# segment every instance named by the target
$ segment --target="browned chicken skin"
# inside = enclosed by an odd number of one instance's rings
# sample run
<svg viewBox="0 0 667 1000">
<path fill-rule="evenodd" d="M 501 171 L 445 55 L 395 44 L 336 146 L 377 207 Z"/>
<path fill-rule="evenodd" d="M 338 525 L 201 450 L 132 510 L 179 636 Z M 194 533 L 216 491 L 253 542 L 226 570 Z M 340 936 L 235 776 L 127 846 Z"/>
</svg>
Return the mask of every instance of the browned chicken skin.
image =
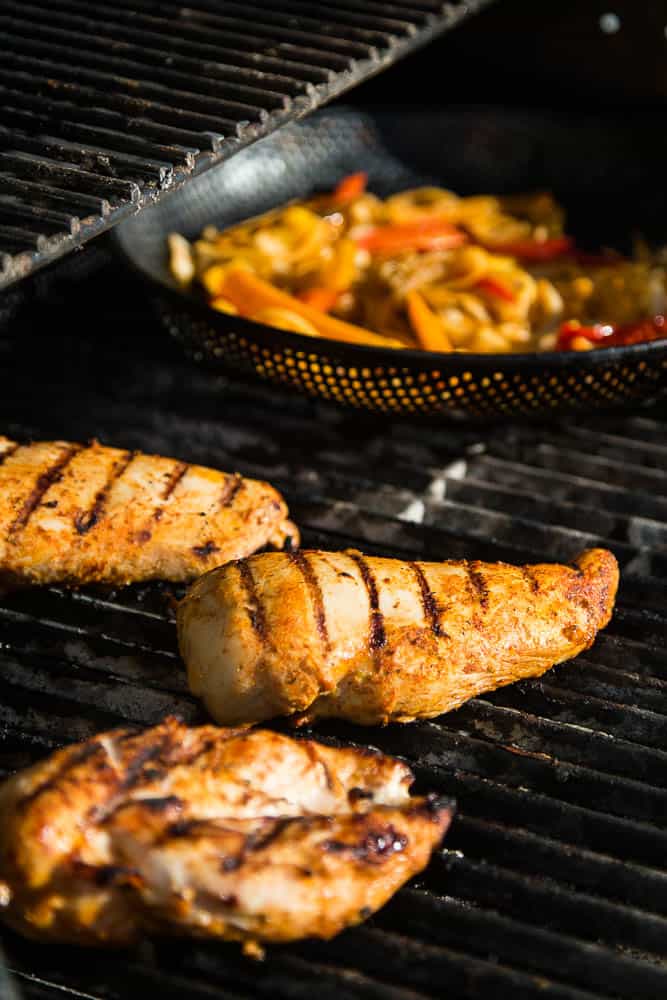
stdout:
<svg viewBox="0 0 667 1000">
<path fill-rule="evenodd" d="M 618 566 L 612 553 L 598 548 L 582 553 L 571 566 L 548 564 L 521 567 L 477 562 L 424 563 L 365 557 L 358 553 L 307 552 L 263 554 L 219 568 L 194 583 L 178 608 L 179 645 L 188 669 L 190 685 L 217 721 L 232 724 L 300 713 L 310 718 L 333 715 L 364 724 L 408 721 L 449 711 L 475 695 L 527 677 L 534 677 L 589 647 L 611 616 L 618 583 Z"/>
<path fill-rule="evenodd" d="M 95 582 L 122 584 L 156 578 L 177 581 L 189 580 L 227 560 L 246 556 L 269 543 L 280 545 L 289 537 L 298 541 L 298 533 L 287 519 L 287 508 L 280 494 L 265 483 L 170 459 L 106 447 L 94 441 L 86 446 L 59 441 L 20 445 L 0 435 L 0 584 L 69 582 L 73 584 Z"/>
<path fill-rule="evenodd" d="M 45 939 L 86 943 L 127 944 L 147 930 L 168 931 L 246 941 L 284 941 L 306 936 L 329 937 L 373 913 L 408 879 L 425 866 L 449 824 L 453 807 L 432 797 L 409 797 L 412 774 L 403 763 L 370 751 L 331 748 L 267 731 L 188 727 L 170 719 L 141 733 L 117 730 L 63 750 L 0 785 L 0 915 L 20 932 Z"/>
</svg>

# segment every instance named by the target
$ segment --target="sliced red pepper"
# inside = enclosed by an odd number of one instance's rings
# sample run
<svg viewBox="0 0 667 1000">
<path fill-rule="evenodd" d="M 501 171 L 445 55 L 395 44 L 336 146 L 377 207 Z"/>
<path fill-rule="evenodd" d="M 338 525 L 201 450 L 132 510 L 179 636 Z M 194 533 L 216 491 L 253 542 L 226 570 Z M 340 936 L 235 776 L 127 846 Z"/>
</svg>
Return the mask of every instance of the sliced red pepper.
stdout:
<svg viewBox="0 0 667 1000">
<path fill-rule="evenodd" d="M 626 346 L 632 344 L 651 341 L 667 337 L 667 323 L 664 315 L 657 315 L 634 323 L 617 326 L 610 324 L 597 324 L 590 326 L 583 326 L 574 321 L 565 322 L 561 325 L 556 346 L 558 350 L 569 350 L 574 339 L 581 336 L 593 343 L 603 344 L 603 346 Z"/>
<path fill-rule="evenodd" d="M 358 246 L 373 253 L 390 253 L 411 250 L 421 250 L 452 249 L 467 241 L 467 235 L 447 220 L 430 218 L 407 223 L 399 223 L 372 227 L 357 237 L 355 241 Z"/>
<path fill-rule="evenodd" d="M 361 195 L 365 192 L 368 178 L 366 172 L 361 171 L 349 175 L 343 178 L 334 189 L 332 193 L 332 199 L 338 204 L 346 203 L 353 200 Z"/>
<path fill-rule="evenodd" d="M 303 290 L 296 297 L 304 303 L 324 312 L 329 312 L 335 305 L 337 301 L 339 293 L 333 289 L 319 286 Z"/>
<path fill-rule="evenodd" d="M 485 291 L 507 302 L 516 302 L 516 295 L 510 287 L 499 279 L 488 276 L 481 279 L 476 283 L 475 287 L 483 291 Z"/>
<path fill-rule="evenodd" d="M 524 260 L 541 261 L 549 260 L 571 252 L 575 248 L 571 237 L 556 237 L 542 241 L 529 239 L 497 244 L 487 246 L 488 250 L 494 253 L 516 257 Z"/>
<path fill-rule="evenodd" d="M 557 342 L 557 349 L 562 350 L 566 350 L 571 349 L 571 344 L 576 338 L 581 337 L 586 339 L 593 343 L 597 343 L 611 336 L 614 332 L 614 327 L 609 324 L 598 324 L 586 326 L 582 325 L 577 321 L 567 321 L 560 326 Z"/>
<path fill-rule="evenodd" d="M 611 336 L 605 340 L 605 346 L 627 345 L 637 343 L 651 341 L 667 337 L 667 327 L 665 315 L 657 315 L 632 324 L 627 324 L 618 328 Z"/>
</svg>

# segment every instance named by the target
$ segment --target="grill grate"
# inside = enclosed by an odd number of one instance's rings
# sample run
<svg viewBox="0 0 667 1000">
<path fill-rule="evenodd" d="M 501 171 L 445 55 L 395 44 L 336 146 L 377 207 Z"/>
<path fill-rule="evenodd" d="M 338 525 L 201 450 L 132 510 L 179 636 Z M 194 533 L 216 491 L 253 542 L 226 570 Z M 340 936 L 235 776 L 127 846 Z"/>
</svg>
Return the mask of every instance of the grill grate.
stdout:
<svg viewBox="0 0 667 1000">
<path fill-rule="evenodd" d="M 265 0 L 247 4 L 198 0 L 186 7 L 174 1 L 122 0 L 113 4 L 96 4 L 93 17 L 88 0 L 0 0 L 0 29 L 3 39 L 0 93 L 3 109 L 0 131 L 0 289 L 79 245 L 223 158 L 289 120 L 301 116 L 373 74 L 485 5 L 490 0 L 403 0 L 396 4 L 351 0 L 338 4 L 289 0 L 277 9 Z"/>
<path fill-rule="evenodd" d="M 666 546 L 667 519 L 666 422 L 659 412 L 557 425 L 499 426 L 490 432 L 385 423 L 235 384 L 188 365 L 149 321 L 133 288 L 111 269 L 72 289 L 81 311 L 49 302 L 28 318 L 33 336 L 0 339 L 0 358 L 7 383 L 0 397 L 0 425 L 10 434 L 81 437 L 86 432 L 123 447 L 140 447 L 269 477 L 284 490 L 309 546 L 356 546 L 378 553 L 437 559 L 452 556 L 517 559 L 565 558 L 592 541 L 608 542 L 624 566 L 619 607 L 611 625 L 586 655 L 545 675 L 474 700 L 434 722 L 369 730 L 331 723 L 315 729 L 318 738 L 372 743 L 409 759 L 422 786 L 456 795 L 460 811 L 443 850 L 424 874 L 367 924 L 331 942 L 270 949 L 263 965 L 245 960 L 234 945 L 154 941 L 126 956 L 31 944 L 6 934 L 6 951 L 24 996 L 47 1000 L 67 989 L 74 997 L 194 997 L 373 998 L 547 998 L 551 1000 L 653 1000 L 667 992 L 667 681 Z M 168 610 L 169 587 L 154 585 L 119 590 L 70 592 L 59 587 L 5 596 L 0 603 L 0 767 L 5 774 L 55 747 L 126 719 L 150 723 L 172 710 L 194 721 L 201 711 L 187 691 Z M 87 305 L 108 300 L 93 339 L 86 325 Z M 54 341 L 53 325 L 66 331 Z M 31 381 L 30 399 L 20 389 Z"/>
</svg>

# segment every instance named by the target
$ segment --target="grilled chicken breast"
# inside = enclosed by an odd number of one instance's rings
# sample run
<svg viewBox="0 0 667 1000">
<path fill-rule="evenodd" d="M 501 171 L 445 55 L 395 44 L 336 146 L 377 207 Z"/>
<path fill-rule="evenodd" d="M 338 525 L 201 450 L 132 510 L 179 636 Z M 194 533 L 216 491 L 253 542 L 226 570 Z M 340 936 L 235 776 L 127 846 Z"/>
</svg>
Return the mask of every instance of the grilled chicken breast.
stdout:
<svg viewBox="0 0 667 1000">
<path fill-rule="evenodd" d="M 270 542 L 280 546 L 287 537 L 299 538 L 295 528 L 287 519 L 287 508 L 281 496 L 268 484 L 162 457 L 105 447 L 94 441 L 87 446 L 59 441 L 22 445 L 0 436 L 0 583 L 99 582 L 121 584 L 155 578 L 177 581 L 188 580 L 228 560 L 246 556 Z"/>
<path fill-rule="evenodd" d="M 611 615 L 618 582 L 618 567 L 613 554 L 599 549 L 583 552 L 572 566 L 547 564 L 521 567 L 477 562 L 425 563 L 365 557 L 358 552 L 325 552 L 267 553 L 221 567 L 195 582 L 178 608 L 179 645 L 188 669 L 190 685 L 216 720 L 229 725 L 302 712 L 307 717 L 336 716 L 364 724 L 409 721 L 449 711 L 475 695 L 524 678 L 536 676 L 590 646 Z"/>
<path fill-rule="evenodd" d="M 171 719 L 140 733 L 120 729 L 63 750 L 0 785 L 0 916 L 24 934 L 45 939 L 89 943 L 127 944 L 153 929 L 247 941 L 285 941 L 305 936 L 329 937 L 372 914 L 411 876 L 424 867 L 450 822 L 452 806 L 433 797 L 410 798 L 411 772 L 403 763 L 370 751 L 331 748 L 267 731 L 187 727 Z"/>
</svg>

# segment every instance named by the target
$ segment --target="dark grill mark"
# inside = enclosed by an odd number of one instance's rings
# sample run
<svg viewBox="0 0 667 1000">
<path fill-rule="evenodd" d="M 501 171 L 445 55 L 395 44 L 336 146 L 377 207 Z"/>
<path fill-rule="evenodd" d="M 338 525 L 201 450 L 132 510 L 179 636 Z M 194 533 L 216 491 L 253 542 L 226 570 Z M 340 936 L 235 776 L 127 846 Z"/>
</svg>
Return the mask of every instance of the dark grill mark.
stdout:
<svg viewBox="0 0 667 1000">
<path fill-rule="evenodd" d="M 532 592 L 536 594 L 539 592 L 539 581 L 533 570 L 527 566 L 521 567 L 522 574 Z"/>
<path fill-rule="evenodd" d="M 179 820 L 169 826 L 165 834 L 165 838 L 174 837 L 184 837 L 189 835 L 206 821 L 191 819 L 189 820 Z"/>
<path fill-rule="evenodd" d="M 97 742 L 91 742 L 85 744 L 67 758 L 56 772 L 21 799 L 21 806 L 25 808 L 46 792 L 53 789 L 66 778 L 68 772 L 89 759 L 102 749 L 101 744 Z"/>
<path fill-rule="evenodd" d="M 350 789 L 348 793 L 348 799 L 351 804 L 354 804 L 361 801 L 374 799 L 374 795 L 371 791 L 355 786 Z"/>
<path fill-rule="evenodd" d="M 369 596 L 370 610 L 369 637 L 369 646 L 371 650 L 379 649 L 386 644 L 386 636 L 383 615 L 379 608 L 379 598 L 375 579 L 365 559 L 360 553 L 348 552 L 348 556 L 355 562 L 358 567 Z"/>
<path fill-rule="evenodd" d="M 129 763 L 126 769 L 125 776 L 119 788 L 124 791 L 133 787 L 141 781 L 146 779 L 146 765 L 160 760 L 167 752 L 172 742 L 171 734 L 167 733 L 159 739 L 157 743 L 151 743 L 141 748 L 135 756 Z"/>
<path fill-rule="evenodd" d="M 67 448 L 56 462 L 44 472 L 39 475 L 35 484 L 23 504 L 20 511 L 8 530 L 8 537 L 14 536 L 25 528 L 32 514 L 39 505 L 50 487 L 61 480 L 64 470 L 78 452 L 83 450 L 83 445 L 72 445 Z"/>
<path fill-rule="evenodd" d="M 194 747 L 185 754 L 179 753 L 175 762 L 180 765 L 189 766 L 196 762 L 199 758 L 210 752 L 215 748 L 221 737 L 213 739 L 206 739 L 200 744 Z"/>
<path fill-rule="evenodd" d="M 259 638 L 265 642 L 267 635 L 267 625 L 264 610 L 260 603 L 252 573 L 248 564 L 242 560 L 238 560 L 236 563 L 239 573 L 241 583 L 246 596 L 248 615 L 253 629 Z"/>
<path fill-rule="evenodd" d="M 12 445 L 0 455 L 0 465 L 2 465 L 5 461 L 8 458 L 16 452 L 19 448 L 20 444 L 16 443 Z"/>
<path fill-rule="evenodd" d="M 399 832 L 390 824 L 385 827 L 370 828 L 360 840 L 352 843 L 334 840 L 324 840 L 320 846 L 329 853 L 336 853 L 347 854 L 355 859 L 368 864 L 381 863 L 393 855 L 404 851 L 408 843 L 408 838 L 403 834 Z"/>
<path fill-rule="evenodd" d="M 244 485 L 243 477 L 239 473 L 229 476 L 223 487 L 220 505 L 222 508 L 231 507 L 240 491 Z"/>
<path fill-rule="evenodd" d="M 174 811 L 178 812 L 182 810 L 183 806 L 183 802 L 178 796 L 170 795 L 169 796 L 135 799 L 133 803 L 152 812 L 157 814 L 168 811 L 172 812 Z"/>
<path fill-rule="evenodd" d="M 483 574 L 480 568 L 482 564 L 477 561 L 470 563 L 466 562 L 465 566 L 469 581 L 471 590 L 476 596 L 481 608 L 485 610 L 488 608 L 489 594 L 488 587 Z"/>
<path fill-rule="evenodd" d="M 223 894 L 217 895 L 212 896 L 215 903 L 225 907 L 234 908 L 238 907 L 239 903 L 238 895 L 232 894 Z"/>
<path fill-rule="evenodd" d="M 205 558 L 210 555 L 220 550 L 219 548 L 213 541 L 209 541 L 199 546 L 194 546 L 192 550 L 194 554 L 201 558 Z"/>
<path fill-rule="evenodd" d="M 321 641 L 327 650 L 329 649 L 329 639 L 326 621 L 322 589 L 313 569 L 305 553 L 297 551 L 287 553 L 290 560 L 301 572 L 307 587 L 313 607 L 317 630 Z"/>
<path fill-rule="evenodd" d="M 100 887 L 120 886 L 126 884 L 143 884 L 144 881 L 137 869 L 124 866 L 110 864 L 99 867 L 95 872 L 94 877 L 94 883 Z"/>
<path fill-rule="evenodd" d="M 265 848 L 280 836 L 285 829 L 294 822 L 299 822 L 301 818 L 282 818 L 271 822 L 269 829 L 261 830 L 247 837 L 245 845 L 245 852 L 251 851 L 254 852 Z"/>
<path fill-rule="evenodd" d="M 168 500 L 191 466 L 187 463 L 178 462 L 168 476 L 161 496 L 162 501 Z M 159 504 L 154 511 L 152 516 L 154 521 L 160 521 L 164 513 L 164 508 Z"/>
<path fill-rule="evenodd" d="M 421 567 L 416 562 L 411 562 L 410 565 L 417 579 L 420 589 L 421 600 L 425 618 L 434 634 L 439 637 L 447 637 L 447 633 L 442 630 L 440 619 L 440 613 L 437 602 L 424 573 Z"/>
<path fill-rule="evenodd" d="M 104 485 L 98 492 L 89 511 L 78 515 L 75 519 L 75 527 L 78 533 L 82 535 L 91 530 L 101 519 L 109 496 L 113 486 L 124 473 L 138 453 L 134 452 L 126 452 L 113 466 Z"/>
<path fill-rule="evenodd" d="M 240 869 L 242 862 L 242 856 L 236 855 L 229 855 L 224 858 L 221 864 L 221 870 L 226 873 L 227 873 Z"/>
<path fill-rule="evenodd" d="M 302 818 L 285 817 L 278 819 L 264 821 L 260 829 L 246 836 L 239 853 L 226 855 L 222 859 L 220 866 L 222 871 L 228 873 L 239 869 L 244 864 L 247 854 L 264 849 L 280 836 L 283 831 L 291 824 L 297 822 L 303 822 Z"/>
<path fill-rule="evenodd" d="M 170 497 L 189 469 L 190 467 L 188 463 L 178 463 L 167 481 L 161 499 L 166 500 Z"/>
</svg>

